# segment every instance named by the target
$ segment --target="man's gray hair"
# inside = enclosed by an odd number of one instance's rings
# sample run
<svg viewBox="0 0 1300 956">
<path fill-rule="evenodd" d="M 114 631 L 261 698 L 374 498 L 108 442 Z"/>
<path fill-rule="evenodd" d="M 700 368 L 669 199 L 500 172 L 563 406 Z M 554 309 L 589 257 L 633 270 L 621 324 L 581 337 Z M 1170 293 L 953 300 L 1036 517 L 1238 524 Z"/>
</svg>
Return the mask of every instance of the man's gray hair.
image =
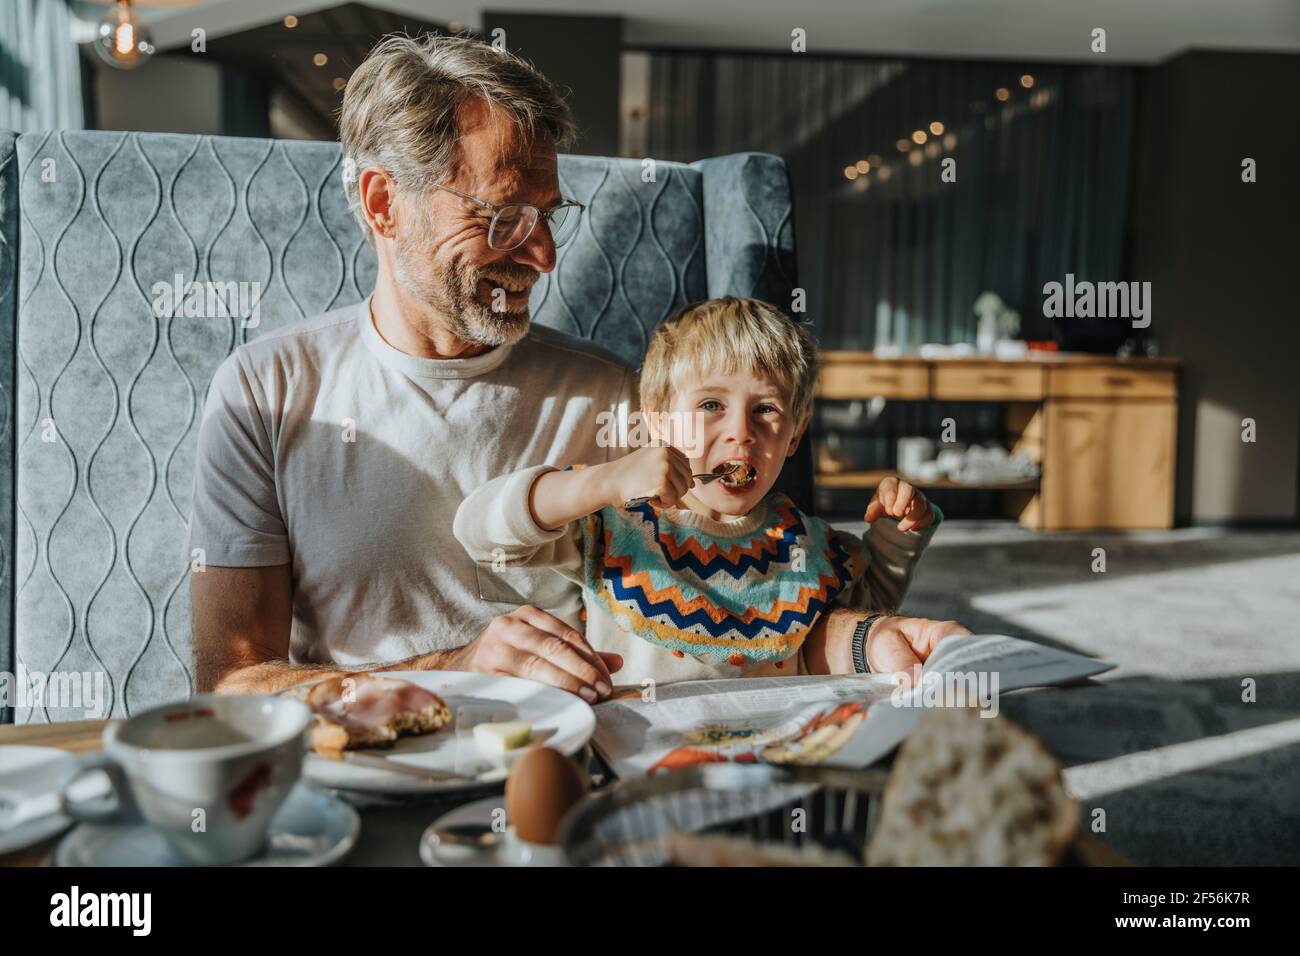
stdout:
<svg viewBox="0 0 1300 956">
<path fill-rule="evenodd" d="M 557 88 L 528 61 L 475 39 L 430 34 L 417 38 L 393 34 L 382 39 L 353 73 L 346 86 L 339 123 L 344 166 L 344 186 L 348 203 L 368 242 L 374 242 L 359 199 L 358 173 L 370 165 L 387 169 L 402 185 L 419 191 L 452 176 L 458 159 L 458 107 L 468 99 L 481 98 L 490 109 L 503 108 L 514 121 L 526 144 L 545 135 L 559 148 L 570 145 L 577 131 L 571 112 Z"/>
</svg>

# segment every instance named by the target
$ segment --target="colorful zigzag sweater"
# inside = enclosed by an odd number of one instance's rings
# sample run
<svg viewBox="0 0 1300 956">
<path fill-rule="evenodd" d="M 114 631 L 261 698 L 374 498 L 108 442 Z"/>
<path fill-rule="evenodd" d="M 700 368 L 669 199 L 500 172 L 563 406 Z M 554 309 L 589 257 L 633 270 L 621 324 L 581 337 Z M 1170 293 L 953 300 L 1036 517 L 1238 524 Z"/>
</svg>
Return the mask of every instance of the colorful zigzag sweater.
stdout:
<svg viewBox="0 0 1300 956">
<path fill-rule="evenodd" d="M 498 478 L 468 496 L 457 513 L 454 533 L 481 567 L 550 567 L 582 587 L 586 639 L 595 649 L 622 654 L 625 666 L 615 676 L 617 683 L 805 673 L 800 647 L 821 614 L 834 605 L 887 610 L 899 607 L 917 561 L 942 516 L 922 533 L 898 531 L 895 519 L 878 520 L 863 538 L 833 529 L 820 519 L 803 514 L 784 494 L 772 492 L 745 516 L 715 521 L 685 509 L 662 509 L 648 503 L 632 509 L 609 507 L 554 532 L 536 526 L 527 501 L 533 482 L 551 467 L 543 465 Z M 581 631 L 584 622 L 569 622 Z"/>
</svg>

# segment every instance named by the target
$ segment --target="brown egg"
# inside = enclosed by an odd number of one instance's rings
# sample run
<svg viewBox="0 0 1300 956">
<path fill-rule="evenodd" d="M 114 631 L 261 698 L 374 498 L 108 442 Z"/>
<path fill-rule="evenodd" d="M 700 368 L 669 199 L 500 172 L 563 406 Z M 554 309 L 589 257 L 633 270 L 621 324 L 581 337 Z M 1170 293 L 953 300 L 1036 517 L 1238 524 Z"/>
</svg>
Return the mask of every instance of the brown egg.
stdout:
<svg viewBox="0 0 1300 956">
<path fill-rule="evenodd" d="M 505 800 L 507 817 L 521 839 L 537 844 L 554 845 L 558 843 L 558 827 L 566 812 L 584 796 L 588 788 L 588 779 L 574 760 L 550 748 L 540 747 L 527 750 L 514 763 L 506 783 Z"/>
</svg>

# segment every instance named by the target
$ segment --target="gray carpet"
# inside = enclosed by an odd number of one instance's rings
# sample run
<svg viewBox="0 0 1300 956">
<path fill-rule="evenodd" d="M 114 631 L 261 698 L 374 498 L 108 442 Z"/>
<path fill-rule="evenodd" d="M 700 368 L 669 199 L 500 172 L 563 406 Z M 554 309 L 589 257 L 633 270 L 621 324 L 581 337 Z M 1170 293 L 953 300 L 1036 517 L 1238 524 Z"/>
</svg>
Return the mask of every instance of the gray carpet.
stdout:
<svg viewBox="0 0 1300 956">
<path fill-rule="evenodd" d="M 1078 686 L 1011 693 L 1002 702 L 1003 712 L 1043 737 L 1065 762 L 1067 784 L 1081 801 L 1086 826 L 1105 813 L 1102 839 L 1137 863 L 1155 865 L 1300 865 L 1300 532 L 1196 529 L 1136 534 L 1034 534 L 1009 523 L 948 521 L 922 561 L 904 611 L 919 616 L 956 619 L 978 633 L 1009 633 L 1117 663 L 1116 670 Z M 1092 572 L 1095 548 L 1105 549 L 1105 573 Z M 1245 679 L 1253 681 L 1255 702 L 1243 701 Z M 839 527 L 860 531 L 863 524 L 839 523 Z"/>
</svg>

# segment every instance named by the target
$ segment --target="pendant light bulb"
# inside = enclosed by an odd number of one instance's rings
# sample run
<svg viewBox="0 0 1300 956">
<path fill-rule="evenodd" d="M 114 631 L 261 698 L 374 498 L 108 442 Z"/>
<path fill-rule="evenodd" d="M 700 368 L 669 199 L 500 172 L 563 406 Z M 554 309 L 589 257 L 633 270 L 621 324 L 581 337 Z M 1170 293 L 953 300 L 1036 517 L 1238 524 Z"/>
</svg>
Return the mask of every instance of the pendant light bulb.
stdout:
<svg viewBox="0 0 1300 956">
<path fill-rule="evenodd" d="M 99 21 L 94 45 L 101 58 L 114 67 L 121 69 L 134 69 L 148 61 L 155 51 L 151 36 L 133 7 L 130 0 L 114 0 L 113 4 Z"/>
</svg>

